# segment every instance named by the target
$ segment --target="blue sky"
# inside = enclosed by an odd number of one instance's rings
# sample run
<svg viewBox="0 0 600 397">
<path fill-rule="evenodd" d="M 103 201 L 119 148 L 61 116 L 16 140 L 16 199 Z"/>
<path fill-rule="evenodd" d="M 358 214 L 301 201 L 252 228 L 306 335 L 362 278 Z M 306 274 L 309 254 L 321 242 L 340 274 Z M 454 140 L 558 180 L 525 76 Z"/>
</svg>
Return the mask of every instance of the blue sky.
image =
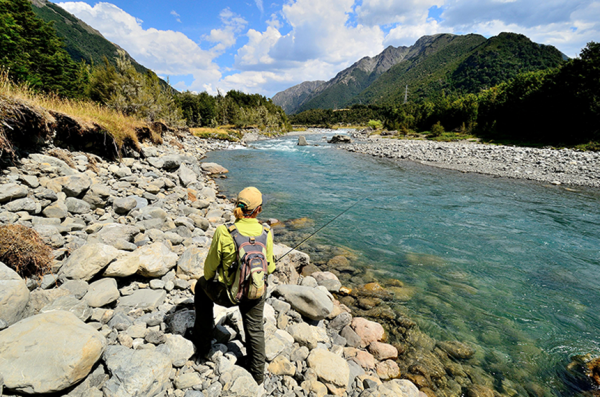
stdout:
<svg viewBox="0 0 600 397">
<path fill-rule="evenodd" d="M 420 36 L 438 33 L 477 33 L 489 37 L 504 31 L 522 33 L 539 43 L 553 45 L 572 58 L 590 41 L 600 41 L 600 0 L 290 0 L 280 1 L 258 0 L 236 1 L 174 0 L 116 0 L 104 2 L 87 0 L 75 2 L 55 2 L 101 32 L 106 38 L 124 48 L 139 62 L 166 78 L 179 90 L 206 91 L 213 93 L 234 89 L 271 96 L 302 81 L 331 79 L 338 72 L 365 56 L 375 56 L 388 46 L 412 45 Z"/>
</svg>

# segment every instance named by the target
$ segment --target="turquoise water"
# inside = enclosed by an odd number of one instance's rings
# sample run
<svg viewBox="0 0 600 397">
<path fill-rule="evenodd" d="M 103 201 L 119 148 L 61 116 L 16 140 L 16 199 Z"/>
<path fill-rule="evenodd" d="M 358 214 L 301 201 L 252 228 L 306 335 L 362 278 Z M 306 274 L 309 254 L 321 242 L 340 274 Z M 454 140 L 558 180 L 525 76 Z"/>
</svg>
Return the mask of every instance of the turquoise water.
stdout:
<svg viewBox="0 0 600 397">
<path fill-rule="evenodd" d="M 208 159 L 229 168 L 228 178 L 217 182 L 230 198 L 244 186 L 255 185 L 266 195 L 262 218 L 288 219 L 306 217 L 313 219 L 317 228 L 358 200 L 363 200 L 319 234 L 319 242 L 352 248 L 360 254 L 358 261 L 370 267 L 375 275 L 396 277 L 417 290 L 413 298 L 404 304 L 423 331 L 437 339 L 466 341 L 477 347 L 480 366 L 492 375 L 531 390 L 526 384 L 532 382 L 541 387 L 545 395 L 575 395 L 578 389 L 564 374 L 563 369 L 573 355 L 600 351 L 600 190 L 578 188 L 574 191 L 533 182 L 498 178 L 439 169 L 408 162 L 398 162 L 345 152 L 325 143 L 321 135 L 307 135 L 308 142 L 319 146 L 297 147 L 297 136 L 253 143 L 251 148 L 209 153 Z"/>
</svg>

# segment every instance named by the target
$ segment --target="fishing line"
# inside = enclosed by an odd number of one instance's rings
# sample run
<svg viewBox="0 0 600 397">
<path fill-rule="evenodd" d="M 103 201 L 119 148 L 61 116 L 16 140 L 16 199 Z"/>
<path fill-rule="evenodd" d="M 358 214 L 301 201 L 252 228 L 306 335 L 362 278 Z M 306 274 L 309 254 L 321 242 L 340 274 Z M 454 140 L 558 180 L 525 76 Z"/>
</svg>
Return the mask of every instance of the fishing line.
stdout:
<svg viewBox="0 0 600 397">
<path fill-rule="evenodd" d="M 293 248 L 291 249 L 282 256 L 275 261 L 275 263 L 277 263 L 286 256 L 290 253 L 295 250 L 301 245 L 319 232 L 338 218 L 360 203 L 361 202 L 367 198 L 365 196 L 354 203 L 346 209 L 322 226 L 317 230 L 303 240 Z"/>
</svg>

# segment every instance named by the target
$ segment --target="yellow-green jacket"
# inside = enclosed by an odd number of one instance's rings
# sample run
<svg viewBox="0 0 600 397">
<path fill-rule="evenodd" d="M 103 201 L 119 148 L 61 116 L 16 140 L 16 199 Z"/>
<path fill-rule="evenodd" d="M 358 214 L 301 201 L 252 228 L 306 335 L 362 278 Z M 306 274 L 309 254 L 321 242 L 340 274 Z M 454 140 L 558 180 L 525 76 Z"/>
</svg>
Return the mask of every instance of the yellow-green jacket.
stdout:
<svg viewBox="0 0 600 397">
<path fill-rule="evenodd" d="M 236 249 L 234 241 L 232 237 L 227 229 L 226 225 L 219 225 L 215 231 L 209 251 L 204 264 L 204 275 L 206 280 L 211 280 L 218 272 L 218 281 L 230 287 L 235 277 L 235 272 L 232 272 L 231 277 L 228 276 L 227 268 L 236 261 Z M 263 232 L 263 226 L 254 218 L 243 218 L 235 221 L 235 226 L 242 235 L 247 237 L 258 236 Z M 275 263 L 273 259 L 273 241 L 272 230 L 268 232 L 266 248 L 267 252 L 268 273 L 271 274 L 275 269 Z"/>
</svg>

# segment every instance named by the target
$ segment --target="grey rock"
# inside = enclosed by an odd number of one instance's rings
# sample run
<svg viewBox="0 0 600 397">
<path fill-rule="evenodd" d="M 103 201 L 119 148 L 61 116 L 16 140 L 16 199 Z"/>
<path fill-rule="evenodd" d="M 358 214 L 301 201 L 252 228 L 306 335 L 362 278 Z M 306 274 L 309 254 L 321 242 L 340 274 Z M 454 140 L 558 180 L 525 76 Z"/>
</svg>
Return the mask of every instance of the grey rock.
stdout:
<svg viewBox="0 0 600 397">
<path fill-rule="evenodd" d="M 285 331 L 281 330 L 277 330 L 274 334 L 267 338 L 266 337 L 265 351 L 268 361 L 272 361 L 276 357 L 283 351 L 291 346 L 294 342 L 294 338 L 290 334 Z"/>
<path fill-rule="evenodd" d="M 165 285 L 165 282 L 162 280 L 158 279 L 154 279 L 150 281 L 150 288 L 155 289 L 164 289 Z"/>
<path fill-rule="evenodd" d="M 118 301 L 118 307 L 133 309 L 153 310 L 162 304 L 166 297 L 166 292 L 162 290 L 141 289 L 136 291 L 131 295 L 123 297 Z"/>
<path fill-rule="evenodd" d="M 362 346 L 362 341 L 359 335 L 348 325 L 343 328 L 340 333 L 341 336 L 346 339 L 346 342 L 348 346 L 357 348 L 361 348 Z"/>
<path fill-rule="evenodd" d="M 189 390 L 185 393 L 184 397 L 205 397 L 205 396 L 201 391 L 193 390 Z"/>
<path fill-rule="evenodd" d="M 201 384 L 202 380 L 199 374 L 195 372 L 189 372 L 191 373 L 186 373 L 176 378 L 174 384 L 177 389 L 187 389 Z"/>
<path fill-rule="evenodd" d="M 43 200 L 56 201 L 58 198 L 57 194 L 53 191 L 49 189 L 45 188 L 44 189 L 36 191 L 34 194 L 35 197 L 41 200 Z"/>
<path fill-rule="evenodd" d="M 209 174 L 221 174 L 228 173 L 228 170 L 225 168 L 216 163 L 204 163 L 200 164 L 200 166 L 203 171 Z"/>
<path fill-rule="evenodd" d="M 178 275 L 194 279 L 198 279 L 204 275 L 204 262 L 208 253 L 208 249 L 204 249 L 193 246 L 185 251 L 177 261 L 177 273 Z"/>
<path fill-rule="evenodd" d="M 197 182 L 197 176 L 195 172 L 184 164 L 184 165 L 180 166 L 178 173 L 181 184 L 185 187 L 189 186 L 189 185 Z"/>
<path fill-rule="evenodd" d="M 138 320 L 141 321 L 145 322 L 148 327 L 158 326 L 159 325 L 164 321 L 165 315 L 164 313 L 160 312 L 151 312 L 153 313 L 148 313 L 139 318 Z"/>
<path fill-rule="evenodd" d="M 26 197 L 28 193 L 28 189 L 24 186 L 16 184 L 11 183 L 7 184 L 3 184 L 2 188 L 0 192 L 0 203 L 5 203 L 14 200 Z"/>
<path fill-rule="evenodd" d="M 161 352 L 170 358 L 174 367 L 182 367 L 192 357 L 195 352 L 195 348 L 192 342 L 180 335 L 166 335 L 166 340 L 164 344 L 160 345 L 157 349 L 157 351 Z"/>
<path fill-rule="evenodd" d="M 123 313 L 117 311 L 109 321 L 108 326 L 115 329 L 119 331 L 123 331 L 127 329 L 132 325 L 133 325 L 133 321 L 130 317 Z"/>
<path fill-rule="evenodd" d="M 26 310 L 29 315 L 37 314 L 42 308 L 50 304 L 60 297 L 71 295 L 68 290 L 60 288 L 55 288 L 47 290 L 35 289 L 31 291 L 28 304 Z M 34 282 L 34 288 L 37 287 L 37 283 Z"/>
<path fill-rule="evenodd" d="M 23 199 L 18 199 L 10 202 L 3 207 L 12 212 L 16 212 L 25 211 L 29 213 L 36 213 L 36 209 L 38 209 L 38 203 L 34 200 L 30 198 L 21 198 Z"/>
<path fill-rule="evenodd" d="M 151 330 L 146 333 L 146 334 L 145 338 L 144 338 L 147 343 L 151 343 L 152 344 L 157 345 L 165 343 L 166 339 L 166 337 L 162 331 L 158 330 Z"/>
<path fill-rule="evenodd" d="M 41 309 L 41 313 L 48 313 L 58 311 L 63 311 L 70 312 L 76 316 L 80 320 L 85 322 L 91 317 L 92 311 L 90 307 L 84 302 L 77 299 L 71 295 L 60 297 Z"/>
<path fill-rule="evenodd" d="M 94 236 L 99 242 L 110 245 L 113 245 L 117 242 L 122 240 L 133 243 L 136 235 L 140 233 L 140 229 L 136 226 L 124 225 L 116 223 L 111 223 L 103 226 L 101 230 Z"/>
<path fill-rule="evenodd" d="M 8 328 L 9 324 L 5 320 L 1 319 L 0 320 L 0 331 L 4 330 L 4 329 Z"/>
<path fill-rule="evenodd" d="M 104 306 L 117 300 L 120 296 L 117 286 L 116 280 L 112 278 L 104 278 L 90 284 L 88 291 L 83 300 L 91 307 L 95 308 Z"/>
<path fill-rule="evenodd" d="M 43 276 L 43 277 L 40 284 L 40 288 L 45 289 L 43 290 L 49 289 L 55 286 L 57 282 L 57 276 L 53 274 L 47 274 Z"/>
<path fill-rule="evenodd" d="M 128 214 L 132 210 L 137 207 L 137 202 L 135 198 L 131 197 L 127 197 L 123 198 L 119 198 L 113 201 L 113 209 L 117 214 L 124 215 Z"/>
<path fill-rule="evenodd" d="M 168 357 L 159 352 L 148 350 L 131 350 L 121 346 L 109 346 L 103 356 L 104 361 L 112 378 L 106 382 L 103 388 L 104 395 L 127 397 L 155 396 L 166 390 L 169 383 L 169 377 L 171 370 L 171 362 Z"/>
<path fill-rule="evenodd" d="M 206 397 L 220 397 L 221 395 L 222 389 L 222 385 L 218 382 L 216 382 L 212 384 L 204 391 Z"/>
<path fill-rule="evenodd" d="M 254 397 L 258 395 L 259 387 L 258 385 L 249 372 L 239 366 L 235 366 L 232 374 L 233 382 L 229 390 L 230 393 L 237 397 Z"/>
<path fill-rule="evenodd" d="M 280 285 L 272 292 L 276 295 L 281 296 L 288 302 L 289 302 L 293 309 L 297 311 L 301 314 L 313 320 L 321 320 L 329 316 L 333 309 L 333 303 L 330 297 L 324 292 L 316 288 L 294 285 Z"/>
<path fill-rule="evenodd" d="M 176 312 L 167 319 L 168 329 L 171 333 L 181 335 L 185 335 L 188 329 L 193 328 L 195 321 L 195 310 L 182 310 L 177 312 Z"/>
<path fill-rule="evenodd" d="M 85 214 L 90 212 L 91 210 L 91 205 L 86 202 L 82 200 L 74 198 L 75 197 L 70 197 L 66 199 L 65 203 L 67 208 L 70 213 L 79 214 Z"/>
<path fill-rule="evenodd" d="M 291 305 L 288 303 L 284 301 L 276 299 L 273 299 L 270 303 L 271 305 L 277 312 L 285 314 L 286 313 L 291 309 Z"/>
<path fill-rule="evenodd" d="M 306 136 L 299 136 L 297 144 L 299 146 L 308 146 L 308 143 L 305 137 Z"/>
<path fill-rule="evenodd" d="M 25 281 L 13 270 L 0 261 L 0 320 L 4 320 L 9 326 L 22 319 L 25 313 L 25 309 L 30 299 L 30 292 L 26 285 Z"/>
<path fill-rule="evenodd" d="M 35 153 L 36 154 L 30 154 L 29 157 L 34 162 L 43 164 L 44 163 L 48 164 L 53 167 L 58 171 L 60 175 L 73 175 L 77 172 L 66 164 L 64 161 L 52 156 L 43 155 Z"/>
<path fill-rule="evenodd" d="M 59 271 L 59 278 L 62 280 L 70 279 L 87 281 L 102 270 L 110 263 L 118 257 L 118 250 L 111 246 L 103 244 L 87 244 L 73 252 L 73 253 L 66 261 Z"/>
<path fill-rule="evenodd" d="M 339 332 L 345 327 L 350 324 L 352 320 L 352 314 L 345 312 L 340 313 L 340 314 L 330 321 L 329 326 L 329 327 L 337 332 Z"/>
<path fill-rule="evenodd" d="M 194 222 L 195 227 L 202 229 L 204 231 L 208 230 L 210 226 L 210 222 L 205 218 L 197 214 L 191 214 L 187 216 Z"/>
<path fill-rule="evenodd" d="M 90 326 L 85 324 L 73 314 L 65 311 L 56 311 L 37 315 L 23 320 L 0 333 L 0 372 L 3 376 L 5 387 L 12 390 L 29 394 L 51 393 L 61 391 L 75 384 L 87 376 L 94 365 L 100 358 L 106 346 L 106 339 Z"/>
<path fill-rule="evenodd" d="M 360 397 L 374 397 L 387 396 L 410 397 L 419 397 L 419 390 L 411 381 L 404 379 L 401 380 L 395 379 L 377 386 L 376 388 L 369 388 L 360 394 Z"/>
<path fill-rule="evenodd" d="M 58 248 L 62 247 L 65 243 L 65 239 L 60 233 L 56 226 L 46 225 L 36 225 L 34 228 L 44 243 L 54 248 Z"/>
<path fill-rule="evenodd" d="M 40 184 L 38 179 L 36 176 L 32 175 L 20 175 L 20 179 L 24 184 L 33 189 L 37 188 Z"/>
<path fill-rule="evenodd" d="M 77 174 L 63 177 L 55 178 L 50 181 L 50 185 L 56 186 L 69 197 L 83 197 L 83 196 L 91 186 L 91 179 L 87 175 L 83 174 Z"/>
<path fill-rule="evenodd" d="M 67 290 L 74 296 L 78 299 L 83 298 L 87 292 L 89 287 L 88 283 L 82 280 L 69 280 L 62 284 L 60 288 Z"/>
<path fill-rule="evenodd" d="M 303 322 L 301 323 L 294 324 L 288 327 L 288 331 L 295 341 L 301 346 L 305 346 L 312 350 L 313 349 L 317 348 L 318 344 L 327 342 L 328 338 L 324 329 L 312 326 Z"/>
</svg>

